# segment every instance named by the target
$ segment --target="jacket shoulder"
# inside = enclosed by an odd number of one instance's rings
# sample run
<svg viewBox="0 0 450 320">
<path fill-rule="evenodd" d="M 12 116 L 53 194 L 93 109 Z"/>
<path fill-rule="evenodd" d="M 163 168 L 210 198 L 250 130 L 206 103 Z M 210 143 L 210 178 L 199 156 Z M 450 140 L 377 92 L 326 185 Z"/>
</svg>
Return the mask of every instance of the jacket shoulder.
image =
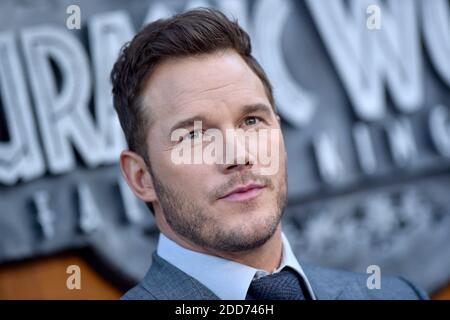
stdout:
<svg viewBox="0 0 450 320">
<path fill-rule="evenodd" d="M 361 300 L 406 300 L 429 299 L 426 293 L 408 280 L 402 277 L 382 276 L 379 288 L 370 289 L 368 285 L 368 280 L 371 275 L 369 274 L 352 272 L 313 266 L 305 266 L 305 271 L 316 295 L 320 299 L 341 299 L 348 300 L 352 299 Z"/>
<path fill-rule="evenodd" d="M 156 300 L 156 297 L 141 284 L 139 284 L 134 287 L 125 293 L 120 299 L 121 300 Z"/>
</svg>

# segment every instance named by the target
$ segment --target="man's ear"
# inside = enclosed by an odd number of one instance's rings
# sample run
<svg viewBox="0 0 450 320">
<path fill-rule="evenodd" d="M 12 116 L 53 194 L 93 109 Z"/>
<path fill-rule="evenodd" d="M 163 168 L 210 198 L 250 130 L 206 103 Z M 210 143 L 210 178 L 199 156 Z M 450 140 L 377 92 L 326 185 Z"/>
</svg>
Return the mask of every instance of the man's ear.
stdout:
<svg viewBox="0 0 450 320">
<path fill-rule="evenodd" d="M 152 178 L 142 157 L 136 153 L 128 150 L 123 150 L 120 156 L 120 167 L 122 174 L 133 192 L 138 198 L 145 202 L 152 202 L 157 200 L 156 194 L 153 183 Z"/>
</svg>

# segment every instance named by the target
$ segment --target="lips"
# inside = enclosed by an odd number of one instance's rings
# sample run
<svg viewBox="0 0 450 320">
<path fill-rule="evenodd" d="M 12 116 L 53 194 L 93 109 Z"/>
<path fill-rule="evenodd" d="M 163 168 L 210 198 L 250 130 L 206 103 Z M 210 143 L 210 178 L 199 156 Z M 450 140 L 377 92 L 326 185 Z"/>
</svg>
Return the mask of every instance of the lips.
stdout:
<svg viewBox="0 0 450 320">
<path fill-rule="evenodd" d="M 219 199 L 222 199 L 232 201 L 247 201 L 252 199 L 255 198 L 260 195 L 265 187 L 266 186 L 262 184 L 252 183 L 244 186 L 240 186 L 233 189 L 224 196 Z"/>
</svg>

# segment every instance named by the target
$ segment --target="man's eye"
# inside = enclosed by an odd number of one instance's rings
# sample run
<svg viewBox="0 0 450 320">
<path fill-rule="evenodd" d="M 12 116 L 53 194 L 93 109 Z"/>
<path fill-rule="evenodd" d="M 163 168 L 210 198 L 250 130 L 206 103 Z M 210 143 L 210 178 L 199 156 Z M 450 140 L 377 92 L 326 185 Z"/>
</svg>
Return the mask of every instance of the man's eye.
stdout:
<svg viewBox="0 0 450 320">
<path fill-rule="evenodd" d="M 244 121 L 245 125 L 251 126 L 254 125 L 258 124 L 260 120 L 258 117 L 253 116 L 246 118 Z"/>
<path fill-rule="evenodd" d="M 201 130 L 197 130 L 193 131 L 189 132 L 190 133 L 185 136 L 186 139 L 190 139 L 191 140 L 200 138 L 202 133 Z"/>
</svg>

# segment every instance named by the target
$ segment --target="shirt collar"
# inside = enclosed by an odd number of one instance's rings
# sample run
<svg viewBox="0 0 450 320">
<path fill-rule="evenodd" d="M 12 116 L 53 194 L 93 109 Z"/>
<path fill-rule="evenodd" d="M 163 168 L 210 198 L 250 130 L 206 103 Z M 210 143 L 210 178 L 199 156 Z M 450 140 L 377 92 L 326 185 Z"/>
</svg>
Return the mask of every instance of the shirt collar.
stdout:
<svg viewBox="0 0 450 320">
<path fill-rule="evenodd" d="M 220 298 L 224 300 L 244 300 L 252 280 L 268 274 L 266 271 L 257 269 L 249 266 L 219 257 L 193 251 L 183 247 L 171 240 L 161 233 L 159 239 L 157 250 L 158 255 L 179 269 L 197 280 L 209 289 Z M 282 259 L 280 267 L 273 271 L 277 272 L 287 266 L 295 270 L 303 279 L 312 298 L 316 299 L 309 282 L 294 254 L 287 239 L 282 232 Z"/>
</svg>

